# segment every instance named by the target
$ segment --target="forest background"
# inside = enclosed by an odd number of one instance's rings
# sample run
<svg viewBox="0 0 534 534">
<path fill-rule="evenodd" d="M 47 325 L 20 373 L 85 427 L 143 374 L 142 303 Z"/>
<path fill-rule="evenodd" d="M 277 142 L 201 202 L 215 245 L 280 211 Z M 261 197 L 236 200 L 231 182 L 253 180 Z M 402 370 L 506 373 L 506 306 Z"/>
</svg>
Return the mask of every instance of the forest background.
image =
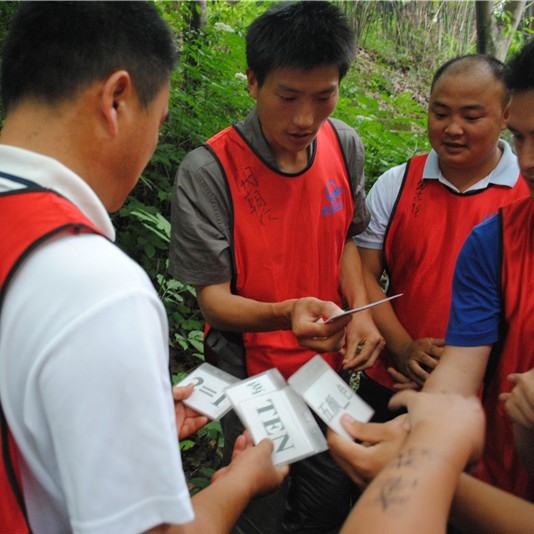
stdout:
<svg viewBox="0 0 534 534">
<path fill-rule="evenodd" d="M 170 207 L 174 175 L 184 155 L 220 130 L 244 117 L 254 104 L 247 92 L 245 72 L 246 66 L 244 37 L 248 25 L 275 1 L 200 0 L 196 1 L 156 1 L 156 5 L 173 30 L 181 52 L 180 63 L 173 77 L 168 120 L 163 126 L 158 147 L 138 184 L 120 211 L 113 215 L 118 245 L 146 269 L 166 308 L 169 321 L 170 372 L 175 382 L 203 361 L 202 333 L 203 323 L 192 287 L 174 279 L 168 274 L 168 253 L 170 234 Z M 426 109 L 430 82 L 435 68 L 450 58 L 469 53 L 484 52 L 504 60 L 514 54 L 530 36 L 534 27 L 534 1 L 406 1 L 339 0 L 335 2 L 346 14 L 356 33 L 357 58 L 341 85 L 339 103 L 333 115 L 354 127 L 362 138 L 366 151 L 365 173 L 367 190 L 385 170 L 429 149 L 426 133 Z M 180 445 L 185 470 L 193 493 L 204 487 L 219 464 L 222 439 L 219 422 L 212 422 Z M 4 1 L 0 3 L 0 45 L 3 41 L 18 2 Z"/>
</svg>

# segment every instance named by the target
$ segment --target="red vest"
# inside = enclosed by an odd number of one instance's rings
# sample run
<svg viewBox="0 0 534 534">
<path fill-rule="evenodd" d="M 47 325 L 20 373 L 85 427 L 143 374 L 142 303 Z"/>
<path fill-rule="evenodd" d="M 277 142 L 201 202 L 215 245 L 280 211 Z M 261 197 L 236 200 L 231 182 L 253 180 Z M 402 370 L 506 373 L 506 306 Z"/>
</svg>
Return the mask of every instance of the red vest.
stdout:
<svg viewBox="0 0 534 534">
<path fill-rule="evenodd" d="M 289 299 L 311 296 L 341 304 L 339 289 L 340 262 L 353 214 L 354 205 L 345 161 L 335 130 L 327 120 L 318 133 L 314 158 L 310 167 L 298 175 L 288 175 L 274 170 L 259 158 L 234 127 L 230 127 L 210 139 L 208 143 L 224 169 L 233 205 L 233 249 L 235 268 L 233 287 L 236 294 L 263 302 L 278 302 Z M 243 338 L 246 354 L 247 371 L 250 376 L 276 366 L 286 379 L 314 355 L 312 351 L 299 346 L 292 332 L 279 330 L 272 332 L 244 333 Z M 338 352 L 323 354 L 324 358 L 335 370 L 339 370 L 342 359 Z"/>
<path fill-rule="evenodd" d="M 513 385 L 506 380 L 510 373 L 523 373 L 534 367 L 534 199 L 529 198 L 504 207 L 500 211 L 502 230 L 502 277 L 504 320 L 506 332 L 496 368 L 485 395 L 484 406 L 487 420 L 486 427 L 486 443 L 483 457 L 481 478 L 496 486 L 534 502 L 534 480 L 530 479 L 515 451 L 511 423 L 505 412 L 503 403 L 498 401 L 498 394 L 512 390 Z"/>
<path fill-rule="evenodd" d="M 0 195 L 0 308 L 8 285 L 15 271 L 32 250 L 49 238 L 61 232 L 68 232 L 72 233 L 87 232 L 101 233 L 97 227 L 71 203 L 53 192 L 40 189 L 27 190 L 23 189 Z M 2 412 L 0 445 L 2 449 L 2 461 L 0 465 L 0 531 L 12 534 L 29 533 L 22 493 L 16 447 Z"/>
<path fill-rule="evenodd" d="M 414 340 L 425 337 L 444 338 L 448 321 L 452 294 L 452 281 L 456 260 L 463 243 L 473 227 L 489 216 L 497 213 L 499 207 L 529 195 L 529 188 L 521 176 L 513 188 L 496 185 L 472 193 L 456 194 L 437 180 L 422 180 L 423 170 L 428 154 L 412 158 L 408 163 L 401 189 L 391 216 L 384 240 L 384 259 L 390 282 L 388 291 L 390 295 L 403 293 L 402 297 L 391 302 L 399 321 Z M 392 389 L 393 382 L 387 373 L 387 368 L 394 365 L 394 361 L 388 351 L 384 350 L 374 366 L 366 372 L 369 377 Z"/>
</svg>

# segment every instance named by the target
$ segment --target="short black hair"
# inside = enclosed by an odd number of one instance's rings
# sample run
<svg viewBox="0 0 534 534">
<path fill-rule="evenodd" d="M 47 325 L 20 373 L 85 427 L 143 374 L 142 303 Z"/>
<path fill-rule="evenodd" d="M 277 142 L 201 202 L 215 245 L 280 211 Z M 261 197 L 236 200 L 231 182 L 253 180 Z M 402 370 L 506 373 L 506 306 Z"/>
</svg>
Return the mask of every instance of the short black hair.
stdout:
<svg viewBox="0 0 534 534">
<path fill-rule="evenodd" d="M 523 47 L 508 63 L 508 71 L 506 79 L 507 85 L 509 89 L 512 93 L 534 90 L 534 39 L 528 42 Z"/>
<path fill-rule="evenodd" d="M 355 35 L 342 12 L 330 2 L 322 1 L 290 1 L 276 4 L 260 16 L 249 26 L 246 38 L 246 47 L 247 65 L 255 73 L 259 86 L 263 84 L 267 75 L 272 71 L 279 68 L 287 68 L 309 70 L 319 66 L 338 65 L 340 80 L 345 76 L 355 56 Z"/>
<path fill-rule="evenodd" d="M 1 89 L 3 106 L 6 113 L 21 100 L 28 97 L 35 98 L 50 104 L 73 98 L 79 90 L 119 69 L 126 69 L 131 76 L 141 104 L 144 108 L 153 100 L 168 80 L 177 60 L 176 46 L 170 30 L 159 14 L 153 2 L 127 1 L 62 1 L 56 2 L 22 1 L 11 22 L 3 51 L 1 73 Z"/>
<path fill-rule="evenodd" d="M 509 104 L 511 95 L 506 82 L 506 78 L 508 69 L 504 63 L 494 57 L 483 54 L 469 54 L 456 57 L 441 65 L 434 74 L 431 84 L 431 93 L 436 83 L 443 75 L 453 73 L 469 73 L 475 67 L 482 67 L 488 69 L 492 73 L 494 77 L 503 87 L 503 109 Z"/>
</svg>

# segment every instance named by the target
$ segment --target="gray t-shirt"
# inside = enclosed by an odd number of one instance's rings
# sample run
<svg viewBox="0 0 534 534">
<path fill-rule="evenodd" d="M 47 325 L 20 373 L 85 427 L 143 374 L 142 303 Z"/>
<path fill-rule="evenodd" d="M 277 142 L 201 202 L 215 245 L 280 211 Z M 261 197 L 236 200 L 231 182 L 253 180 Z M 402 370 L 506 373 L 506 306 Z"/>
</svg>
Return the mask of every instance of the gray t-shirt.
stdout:
<svg viewBox="0 0 534 534">
<path fill-rule="evenodd" d="M 209 150 L 203 145 L 186 155 L 179 168 L 175 180 L 172 203 L 172 224 L 170 250 L 170 272 L 177 280 L 195 285 L 206 285 L 223 283 L 232 280 L 232 270 L 230 249 L 232 240 L 231 220 L 232 214 L 230 195 L 221 167 Z M 370 216 L 365 208 L 364 148 L 361 140 L 352 127 L 337 119 L 330 119 L 338 134 L 349 171 L 352 189 L 354 193 L 354 214 L 349 237 L 357 235 L 366 229 Z M 255 107 L 245 119 L 235 124 L 238 130 L 261 158 L 275 170 L 279 170 L 263 134 Z"/>
</svg>

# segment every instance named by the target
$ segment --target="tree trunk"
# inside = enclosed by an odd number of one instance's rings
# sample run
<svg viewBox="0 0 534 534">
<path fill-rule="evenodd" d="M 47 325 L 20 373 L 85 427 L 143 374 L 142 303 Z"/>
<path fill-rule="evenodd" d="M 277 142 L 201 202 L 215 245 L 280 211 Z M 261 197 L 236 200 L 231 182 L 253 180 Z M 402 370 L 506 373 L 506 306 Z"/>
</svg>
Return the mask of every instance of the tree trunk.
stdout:
<svg viewBox="0 0 534 534">
<path fill-rule="evenodd" d="M 196 42 L 199 37 L 201 30 L 206 26 L 207 20 L 207 0 L 188 0 L 184 5 L 184 19 L 188 27 L 183 35 L 184 44 L 184 48 L 189 50 L 194 48 Z M 183 85 L 182 89 L 186 92 L 193 89 L 198 85 L 198 80 L 188 74 L 190 70 L 186 69 L 183 80 Z M 198 68 L 197 55 L 185 54 L 181 60 L 193 69 Z"/>
<path fill-rule="evenodd" d="M 188 15 L 188 19 L 189 31 L 194 34 L 198 34 L 201 29 L 204 28 L 207 22 L 207 0 L 195 0 L 193 1 L 188 1 L 188 10 L 185 11 Z"/>
<path fill-rule="evenodd" d="M 513 35 L 517 28 L 526 7 L 526 0 L 510 0 L 504 3 L 503 8 L 503 16 L 498 18 L 494 12 L 495 7 L 493 1 L 481 0 L 475 1 L 476 11 L 477 39 L 477 52 L 492 56 L 502 61 L 505 60 Z"/>
<path fill-rule="evenodd" d="M 494 50 L 492 45 L 494 44 L 492 40 L 491 18 L 492 2 L 490 1 L 475 1 L 476 13 L 477 43 L 477 52 L 481 54 L 493 55 Z"/>
<path fill-rule="evenodd" d="M 497 24 L 499 37 L 496 43 L 496 57 L 502 61 L 504 61 L 513 38 L 514 33 L 517 29 L 526 6 L 526 0 L 519 0 L 517 1 L 509 1 L 505 3 L 505 11 L 507 15 L 507 20 Z"/>
</svg>

